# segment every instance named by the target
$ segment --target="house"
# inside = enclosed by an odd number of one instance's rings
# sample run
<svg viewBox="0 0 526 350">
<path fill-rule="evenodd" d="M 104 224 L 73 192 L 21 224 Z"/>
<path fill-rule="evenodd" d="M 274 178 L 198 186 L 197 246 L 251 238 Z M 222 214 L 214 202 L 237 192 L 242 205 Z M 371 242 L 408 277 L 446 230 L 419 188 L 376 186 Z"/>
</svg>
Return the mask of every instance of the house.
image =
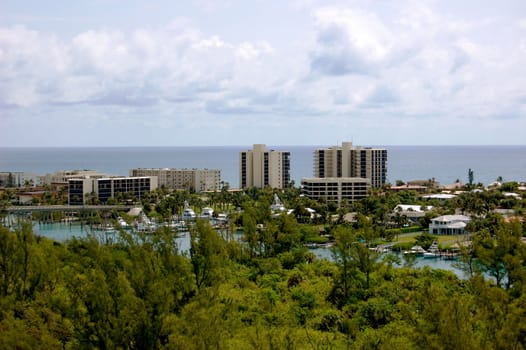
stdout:
<svg viewBox="0 0 526 350">
<path fill-rule="evenodd" d="M 429 227 L 429 233 L 439 235 L 460 235 L 465 233 L 465 228 L 467 224 L 471 219 L 469 216 L 461 215 L 443 215 L 435 218 L 431 220 Z"/>
<path fill-rule="evenodd" d="M 433 206 L 410 205 L 402 204 L 398 204 L 393 210 L 391 214 L 392 218 L 398 215 L 404 216 L 412 222 L 418 222 L 419 218 L 424 217 L 428 211 L 432 210 Z"/>
<path fill-rule="evenodd" d="M 429 188 L 427 186 L 413 185 L 404 184 L 404 185 L 395 186 L 391 186 L 390 185 L 389 190 L 394 192 L 409 191 L 415 191 L 419 193 L 425 193 L 427 192 Z"/>
<path fill-rule="evenodd" d="M 454 194 L 442 193 L 438 193 L 440 194 L 434 194 L 422 196 L 422 198 L 431 200 L 432 199 L 440 200 L 443 201 L 452 199 L 456 197 L 456 195 Z"/>
</svg>

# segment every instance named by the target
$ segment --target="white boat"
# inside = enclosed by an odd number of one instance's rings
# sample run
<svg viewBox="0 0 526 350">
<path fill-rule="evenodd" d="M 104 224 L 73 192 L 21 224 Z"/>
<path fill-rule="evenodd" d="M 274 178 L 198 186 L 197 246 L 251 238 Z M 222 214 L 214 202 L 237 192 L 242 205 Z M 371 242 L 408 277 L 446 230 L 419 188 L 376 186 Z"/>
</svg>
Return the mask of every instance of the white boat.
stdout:
<svg viewBox="0 0 526 350">
<path fill-rule="evenodd" d="M 227 214 L 223 213 L 219 213 L 216 218 L 216 221 L 220 222 L 224 222 L 223 223 L 228 221 L 228 217 Z"/>
<path fill-rule="evenodd" d="M 182 219 L 185 220 L 193 220 L 197 217 L 196 216 L 195 212 L 192 209 L 188 208 L 190 209 L 185 209 L 183 210 Z"/>
<path fill-rule="evenodd" d="M 209 207 L 204 207 L 206 208 L 202 208 L 200 216 L 201 219 L 211 219 L 213 216 L 214 211 L 213 209 Z"/>
<path fill-rule="evenodd" d="M 182 215 L 182 219 L 185 220 L 195 220 L 196 216 L 195 212 L 191 209 L 187 201 L 184 202 L 184 207 Z"/>
<path fill-rule="evenodd" d="M 144 212 L 141 212 L 141 213 L 137 219 L 137 223 L 136 226 L 138 231 L 143 232 L 151 232 L 155 231 L 156 227 L 156 224 L 149 219 Z"/>
<path fill-rule="evenodd" d="M 425 249 L 418 245 L 414 245 L 410 250 L 406 250 L 402 253 L 404 254 L 407 255 L 414 255 L 419 256 L 423 255 L 426 251 Z"/>
<path fill-rule="evenodd" d="M 122 228 L 128 228 L 129 225 L 126 222 L 122 217 L 119 217 L 117 218 L 119 226 Z"/>
<path fill-rule="evenodd" d="M 280 213 L 286 211 L 286 209 L 285 207 L 277 195 L 278 194 L 274 194 L 274 201 L 270 208 L 273 214 Z"/>
<path fill-rule="evenodd" d="M 440 256 L 440 253 L 438 248 L 438 244 L 435 240 L 433 243 L 425 253 L 423 254 L 424 258 L 436 258 Z"/>
</svg>

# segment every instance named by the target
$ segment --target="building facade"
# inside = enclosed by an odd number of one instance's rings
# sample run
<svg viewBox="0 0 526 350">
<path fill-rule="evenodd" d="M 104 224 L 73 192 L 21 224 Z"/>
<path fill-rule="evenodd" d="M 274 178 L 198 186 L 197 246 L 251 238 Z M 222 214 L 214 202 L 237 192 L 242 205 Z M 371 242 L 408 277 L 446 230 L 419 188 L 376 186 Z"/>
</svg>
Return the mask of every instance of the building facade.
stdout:
<svg viewBox="0 0 526 350">
<path fill-rule="evenodd" d="M 32 187 L 40 185 L 40 179 L 36 174 L 23 172 L 0 172 L 0 187 L 6 187 L 4 188 L 15 187 Z"/>
<path fill-rule="evenodd" d="M 322 178 L 318 177 L 316 178 L 303 178 L 301 181 L 302 189 L 302 193 L 309 198 L 316 199 L 320 199 L 326 201 L 327 203 L 332 202 L 341 205 L 343 201 L 351 203 L 365 198 L 370 187 L 370 183 L 367 179 L 356 177 L 328 177 Z"/>
<path fill-rule="evenodd" d="M 251 150 L 240 152 L 240 188 L 246 188 L 255 187 L 262 188 L 266 187 L 277 188 L 284 188 L 289 186 L 291 182 L 290 175 L 290 152 L 286 151 L 267 150 L 265 144 L 255 144 Z"/>
<path fill-rule="evenodd" d="M 47 185 L 68 184 L 70 179 L 89 178 L 99 178 L 110 177 L 111 175 L 99 172 L 95 170 L 62 170 L 54 173 L 50 173 L 39 177 L 41 182 L 41 183 Z"/>
<path fill-rule="evenodd" d="M 220 170 L 210 169 L 185 169 L 163 168 L 139 168 L 129 170 L 130 176 L 156 176 L 158 179 L 158 186 L 176 190 L 180 189 L 191 190 L 195 190 L 196 192 L 220 190 L 221 183 Z"/>
<path fill-rule="evenodd" d="M 102 203 L 106 203 L 110 198 L 114 198 L 118 193 L 132 195 L 138 199 L 142 198 L 146 192 L 150 192 L 158 187 L 157 182 L 157 177 L 151 176 L 145 176 L 143 177 L 122 177 L 100 178 L 91 178 L 87 177 L 83 178 L 69 179 L 68 194 L 68 201 L 70 205 L 82 205 L 92 200 L 96 200 Z"/>
<path fill-rule="evenodd" d="M 328 178 L 333 177 L 337 178 L 344 177 L 358 177 L 368 179 L 372 187 L 377 188 L 382 186 L 386 183 L 387 169 L 387 149 L 364 147 L 353 147 L 352 142 L 343 142 L 341 146 L 319 149 L 314 150 L 314 177 L 319 178 Z"/>
<path fill-rule="evenodd" d="M 437 235 L 460 235 L 465 233 L 465 229 L 471 218 L 467 216 L 463 215 L 444 215 L 432 219 L 429 228 L 429 233 Z"/>
</svg>

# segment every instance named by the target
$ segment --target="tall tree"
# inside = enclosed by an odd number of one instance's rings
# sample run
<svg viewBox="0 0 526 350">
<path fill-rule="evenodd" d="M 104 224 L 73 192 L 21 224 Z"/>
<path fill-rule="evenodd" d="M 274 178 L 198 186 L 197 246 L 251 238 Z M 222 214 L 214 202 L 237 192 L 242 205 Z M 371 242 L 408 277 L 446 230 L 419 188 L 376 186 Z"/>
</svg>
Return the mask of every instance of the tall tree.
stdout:
<svg viewBox="0 0 526 350">
<path fill-rule="evenodd" d="M 207 221 L 197 220 L 195 228 L 190 230 L 191 238 L 190 256 L 195 278 L 196 289 L 200 290 L 205 287 L 210 287 L 224 278 L 223 273 L 223 267 L 227 257 L 226 250 L 226 243 L 210 225 Z"/>
</svg>

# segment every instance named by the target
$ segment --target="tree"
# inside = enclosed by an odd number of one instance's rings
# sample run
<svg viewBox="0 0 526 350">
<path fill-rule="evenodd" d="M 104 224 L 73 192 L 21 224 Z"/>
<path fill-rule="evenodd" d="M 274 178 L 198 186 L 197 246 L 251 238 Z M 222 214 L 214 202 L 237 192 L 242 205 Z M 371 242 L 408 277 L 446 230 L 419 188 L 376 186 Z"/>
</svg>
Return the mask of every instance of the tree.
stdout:
<svg viewBox="0 0 526 350">
<path fill-rule="evenodd" d="M 334 301 L 341 306 L 347 302 L 350 296 L 350 290 L 354 272 L 352 261 L 351 249 L 353 244 L 358 244 L 353 231 L 349 229 L 345 229 L 340 226 L 335 230 L 334 234 L 336 241 L 332 251 L 334 259 L 339 269 L 339 273 L 335 287 L 332 292 Z"/>
<path fill-rule="evenodd" d="M 12 173 L 10 172 L 8 175 L 6 187 L 9 188 L 15 187 L 14 177 Z"/>
<path fill-rule="evenodd" d="M 503 286 L 504 281 L 507 290 L 517 284 L 521 286 L 526 282 L 526 276 L 523 267 L 525 257 L 525 251 L 520 239 L 522 235 L 522 229 L 518 222 L 513 225 L 507 224 L 500 220 L 487 225 L 481 230 L 475 233 L 473 241 L 473 249 L 480 265 L 483 270 L 495 279 L 496 286 Z"/>
<path fill-rule="evenodd" d="M 191 238 L 190 257 L 193 270 L 195 277 L 195 284 L 197 289 L 200 290 L 204 287 L 209 287 L 213 285 L 224 278 L 223 273 L 223 268 L 226 257 L 226 242 L 213 229 L 208 222 L 197 220 L 195 228 L 190 230 Z"/>
<path fill-rule="evenodd" d="M 15 284 L 18 279 L 19 273 L 19 267 L 17 259 L 17 242 L 16 237 L 7 227 L 0 226 L 0 294 L 3 298 L 12 293 L 15 289 Z"/>
<path fill-rule="evenodd" d="M 436 236 L 432 235 L 428 233 L 424 233 L 415 237 L 415 243 L 420 246 L 424 248 L 424 249 L 428 249 L 436 239 Z"/>
<path fill-rule="evenodd" d="M 469 167 L 468 174 L 468 187 L 469 189 L 473 188 L 474 178 L 474 173 L 472 169 L 470 168 Z"/>
<path fill-rule="evenodd" d="M 378 255 L 376 251 L 369 249 L 369 245 L 372 241 L 374 236 L 374 231 L 372 226 L 368 225 L 357 232 L 350 228 L 338 227 L 335 231 L 335 237 L 336 243 L 333 249 L 333 256 L 335 261 L 339 268 L 339 273 L 338 280 L 333 291 L 332 299 L 342 306 L 350 300 L 352 283 L 354 283 L 355 290 L 363 289 L 368 290 L 370 287 L 370 277 L 372 272 L 376 269 L 378 265 L 377 261 Z M 361 280 L 365 276 L 365 281 Z"/>
</svg>

